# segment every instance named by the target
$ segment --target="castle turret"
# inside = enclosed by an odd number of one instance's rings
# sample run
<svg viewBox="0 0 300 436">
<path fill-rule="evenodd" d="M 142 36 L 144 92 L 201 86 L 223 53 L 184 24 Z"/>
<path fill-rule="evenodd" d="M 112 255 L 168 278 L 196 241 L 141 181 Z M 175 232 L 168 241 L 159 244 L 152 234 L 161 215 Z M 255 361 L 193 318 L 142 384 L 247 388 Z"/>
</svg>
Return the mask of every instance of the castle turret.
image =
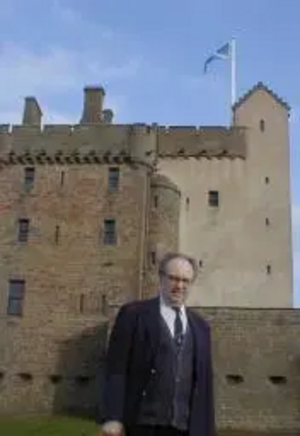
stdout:
<svg viewBox="0 0 300 436">
<path fill-rule="evenodd" d="M 129 137 L 130 148 L 131 156 L 135 161 L 151 166 L 155 164 L 157 151 L 157 136 L 156 127 L 138 123 L 131 126 Z"/>
<path fill-rule="evenodd" d="M 31 96 L 29 96 L 25 98 L 25 102 L 23 114 L 23 122 L 22 120 L 23 125 L 37 126 L 41 126 L 41 122 L 42 116 L 43 115 L 38 102 L 35 97 Z"/>
<path fill-rule="evenodd" d="M 179 229 L 180 207 L 181 193 L 178 187 L 165 176 L 160 174 L 154 174 L 151 179 L 151 189 L 149 211 L 149 226 L 147 244 L 147 254 L 146 275 L 144 296 L 148 296 L 155 295 L 157 291 L 158 277 L 157 270 L 159 261 L 166 252 L 171 251 L 177 251 L 179 243 Z"/>
<path fill-rule="evenodd" d="M 84 103 L 83 112 L 81 120 L 81 123 L 100 123 L 102 119 L 103 108 L 103 104 L 105 95 L 105 90 L 101 87 L 84 87 Z"/>
</svg>

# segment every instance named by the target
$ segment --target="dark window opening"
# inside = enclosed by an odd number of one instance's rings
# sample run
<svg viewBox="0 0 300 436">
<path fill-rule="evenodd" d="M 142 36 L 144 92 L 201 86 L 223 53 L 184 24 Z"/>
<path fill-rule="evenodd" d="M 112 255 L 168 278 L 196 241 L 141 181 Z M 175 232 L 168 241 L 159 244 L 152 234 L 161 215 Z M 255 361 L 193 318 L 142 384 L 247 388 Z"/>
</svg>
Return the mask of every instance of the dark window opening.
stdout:
<svg viewBox="0 0 300 436">
<path fill-rule="evenodd" d="M 190 199 L 188 196 L 186 199 L 186 207 L 189 208 L 190 203 Z"/>
<path fill-rule="evenodd" d="M 8 299 L 7 313 L 8 315 L 17 316 L 22 316 L 23 312 L 23 307 L 25 292 L 25 281 L 23 280 L 10 280 L 9 284 Z"/>
<path fill-rule="evenodd" d="M 269 218 L 266 218 L 265 220 L 266 226 L 269 226 L 270 225 L 270 221 Z"/>
<path fill-rule="evenodd" d="M 104 236 L 103 241 L 105 245 L 115 245 L 116 243 L 116 223 L 114 219 L 106 219 L 104 222 Z"/>
<path fill-rule="evenodd" d="M 64 185 L 65 175 L 65 171 L 61 171 L 60 183 L 61 187 Z"/>
<path fill-rule="evenodd" d="M 158 206 L 158 197 L 156 194 L 154 197 L 154 207 L 157 208 Z"/>
<path fill-rule="evenodd" d="M 155 252 L 151 252 L 150 255 L 151 263 L 152 265 L 156 265 L 156 254 Z"/>
<path fill-rule="evenodd" d="M 4 378 L 4 372 L 0 372 L 0 380 L 1 382 Z"/>
<path fill-rule="evenodd" d="M 267 274 L 271 274 L 271 265 L 267 265 L 266 270 L 267 270 Z"/>
<path fill-rule="evenodd" d="M 50 375 L 49 378 L 52 384 L 56 385 L 57 384 L 61 382 L 62 380 L 62 376 L 60 375 Z"/>
<path fill-rule="evenodd" d="M 60 226 L 57 225 L 55 229 L 55 243 L 57 244 L 59 243 L 60 233 Z"/>
<path fill-rule="evenodd" d="M 28 373 L 19 373 L 18 375 L 21 380 L 24 381 L 28 382 L 33 380 L 33 378 L 32 374 Z"/>
<path fill-rule="evenodd" d="M 105 294 L 103 294 L 101 298 L 102 300 L 102 314 L 105 315 L 106 315 L 108 310 L 107 295 Z"/>
<path fill-rule="evenodd" d="M 217 191 L 212 190 L 210 191 L 209 192 L 209 205 L 213 207 L 215 207 L 219 206 L 219 192 Z"/>
<path fill-rule="evenodd" d="M 92 379 L 92 377 L 86 376 L 80 375 L 82 376 L 77 376 L 75 379 L 76 383 L 80 384 L 81 385 L 85 385 L 89 383 Z"/>
<path fill-rule="evenodd" d="M 119 185 L 119 180 L 120 172 L 119 168 L 115 167 L 111 167 L 113 168 L 109 168 L 109 190 L 114 191 L 118 189 Z"/>
<path fill-rule="evenodd" d="M 84 303 L 85 295 L 83 294 L 80 295 L 79 307 L 80 313 L 83 313 L 84 311 Z"/>
<path fill-rule="evenodd" d="M 199 260 L 199 266 L 200 268 L 203 267 L 203 261 L 201 260 Z"/>
<path fill-rule="evenodd" d="M 33 167 L 26 167 L 25 170 L 25 179 L 24 177 L 25 188 L 32 188 L 34 184 L 35 174 L 35 168 Z"/>
<path fill-rule="evenodd" d="M 268 178 L 270 177 L 265 177 L 265 183 L 268 184 L 269 184 L 270 179 Z"/>
<path fill-rule="evenodd" d="M 244 378 L 240 375 L 228 374 L 230 375 L 226 375 L 226 378 L 229 384 L 234 385 L 241 384 L 244 380 Z"/>
<path fill-rule="evenodd" d="M 278 385 L 282 385 L 287 383 L 287 378 L 284 376 L 271 376 L 270 375 L 269 380 L 272 384 Z"/>
<path fill-rule="evenodd" d="M 265 131 L 265 120 L 261 119 L 260 122 L 260 131 L 263 132 Z"/>
<path fill-rule="evenodd" d="M 29 227 L 29 219 L 19 219 L 19 227 L 18 240 L 21 242 L 26 242 L 28 241 Z"/>
</svg>

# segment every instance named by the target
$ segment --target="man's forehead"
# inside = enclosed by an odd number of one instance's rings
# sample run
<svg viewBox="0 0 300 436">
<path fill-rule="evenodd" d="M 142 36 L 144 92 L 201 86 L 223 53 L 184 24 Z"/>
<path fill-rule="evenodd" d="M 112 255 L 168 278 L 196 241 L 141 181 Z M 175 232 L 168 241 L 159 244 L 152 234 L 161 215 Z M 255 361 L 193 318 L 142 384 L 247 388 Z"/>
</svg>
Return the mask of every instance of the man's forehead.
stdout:
<svg viewBox="0 0 300 436">
<path fill-rule="evenodd" d="M 179 258 L 177 258 L 169 261 L 167 265 L 167 270 L 169 273 L 176 272 L 184 273 L 189 275 L 193 275 L 193 270 L 192 266 L 188 260 Z"/>
</svg>

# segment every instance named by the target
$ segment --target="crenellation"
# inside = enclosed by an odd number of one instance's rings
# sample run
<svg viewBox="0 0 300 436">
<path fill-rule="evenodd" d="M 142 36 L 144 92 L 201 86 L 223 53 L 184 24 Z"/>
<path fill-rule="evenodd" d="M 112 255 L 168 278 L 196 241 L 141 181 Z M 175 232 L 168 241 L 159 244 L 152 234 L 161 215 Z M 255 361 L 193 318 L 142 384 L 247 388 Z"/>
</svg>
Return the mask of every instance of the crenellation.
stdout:
<svg viewBox="0 0 300 436">
<path fill-rule="evenodd" d="M 195 127 L 177 126 L 174 126 L 158 130 L 158 153 L 160 157 L 184 156 L 186 157 L 191 156 L 198 157 L 206 156 L 211 157 L 216 156 L 238 157 L 245 158 L 246 154 L 246 139 L 245 135 L 241 133 L 242 129 L 219 127 L 203 127 L 199 128 Z"/>
<path fill-rule="evenodd" d="M 114 155 L 127 154 L 140 161 L 152 165 L 159 158 L 175 157 L 216 158 L 234 157 L 245 158 L 246 154 L 246 143 L 245 130 L 241 127 L 229 128 L 225 127 L 169 126 L 160 126 L 156 124 L 149 125 L 144 123 L 126 124 L 93 123 L 85 124 L 61 124 L 45 125 L 41 128 L 33 125 L 12 125 L 10 130 L 10 125 L 2 125 L 0 131 L 0 152 L 4 154 L 12 150 L 19 155 L 26 151 L 37 152 L 44 150 L 51 156 L 59 151 L 69 152 L 76 150 L 84 154 L 94 151 L 102 155 L 109 152 Z"/>
</svg>

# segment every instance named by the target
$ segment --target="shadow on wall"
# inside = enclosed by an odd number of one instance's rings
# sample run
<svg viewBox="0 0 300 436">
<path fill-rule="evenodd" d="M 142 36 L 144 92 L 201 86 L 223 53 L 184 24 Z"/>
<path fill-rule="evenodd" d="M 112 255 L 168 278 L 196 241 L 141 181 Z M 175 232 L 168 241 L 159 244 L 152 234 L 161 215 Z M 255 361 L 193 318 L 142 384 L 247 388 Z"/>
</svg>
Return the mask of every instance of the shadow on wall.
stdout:
<svg viewBox="0 0 300 436">
<path fill-rule="evenodd" d="M 52 375 L 52 382 L 55 386 L 53 413 L 56 415 L 67 415 L 94 419 L 98 410 L 101 392 L 103 367 L 106 346 L 108 327 L 106 324 L 89 328 L 82 332 L 82 334 L 62 342 L 61 346 L 61 350 L 58 357 L 58 362 L 56 374 Z"/>
</svg>

